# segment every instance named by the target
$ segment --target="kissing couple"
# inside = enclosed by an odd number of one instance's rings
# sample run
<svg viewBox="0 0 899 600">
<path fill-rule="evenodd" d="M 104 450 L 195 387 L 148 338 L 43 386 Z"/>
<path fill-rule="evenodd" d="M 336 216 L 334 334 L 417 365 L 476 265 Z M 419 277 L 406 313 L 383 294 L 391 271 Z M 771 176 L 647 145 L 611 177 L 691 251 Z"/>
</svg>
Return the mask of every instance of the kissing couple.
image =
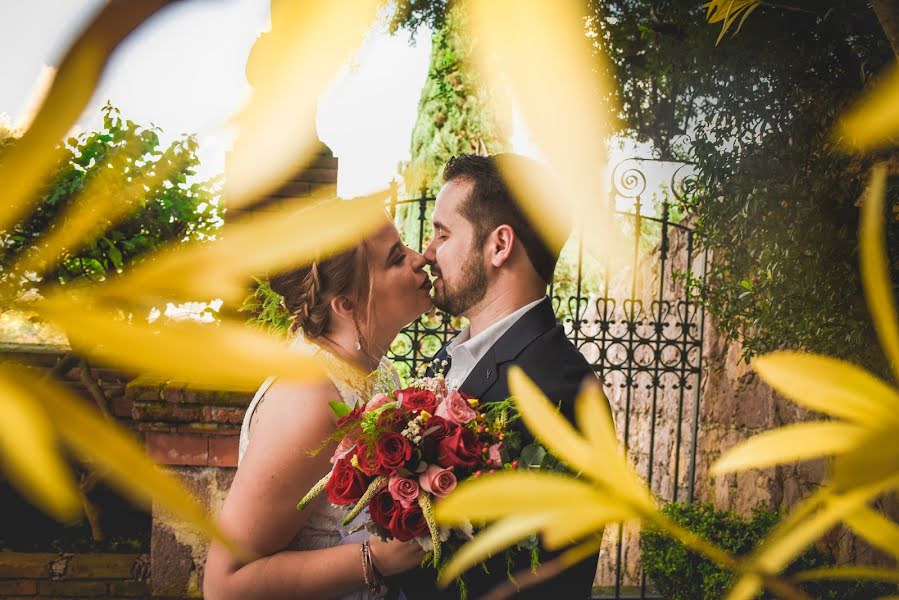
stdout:
<svg viewBox="0 0 899 600">
<path fill-rule="evenodd" d="M 401 388 L 397 372 L 384 355 L 401 329 L 435 306 L 454 316 L 466 317 L 469 325 L 437 353 L 432 368 L 441 369 L 448 385 L 488 403 L 505 401 L 510 395 L 506 374 L 513 364 L 522 368 L 569 420 L 573 420 L 574 401 L 582 381 L 594 373 L 557 322 L 547 293 L 561 249 L 548 247 L 526 217 L 501 173 L 515 172 L 544 173 L 543 166 L 525 157 L 503 154 L 494 156 L 459 155 L 447 161 L 433 213 L 434 238 L 422 255 L 406 246 L 388 217 L 376 232 L 348 251 L 270 278 L 271 289 L 281 294 L 292 317 L 291 344 L 297 351 L 316 355 L 325 367 L 329 379 L 312 384 L 267 379 L 248 406 L 241 431 L 238 469 L 219 518 L 226 534 L 260 558 L 246 563 L 216 542 L 211 546 L 205 567 L 203 589 L 207 600 L 254 600 L 338 598 L 367 600 L 382 597 L 410 600 L 440 600 L 459 597 L 455 587 L 437 590 L 435 569 L 421 565 L 424 553 L 417 541 L 379 540 L 357 523 L 341 526 L 346 511 L 319 495 L 306 510 L 298 511 L 295 502 L 331 470 L 331 452 L 309 454 L 338 430 L 337 418 L 328 403 L 338 401 L 355 408 L 368 400 L 386 382 Z M 556 576 L 520 591 L 517 598 L 589 599 L 597 563 L 596 554 Z M 506 557 L 498 556 L 465 575 L 470 597 L 479 598 L 507 579 Z M 530 556 L 524 556 L 507 571 L 516 574 L 530 568 Z M 551 560 L 555 554 L 541 551 L 541 563 Z M 370 519 L 366 510 L 356 520 Z"/>
</svg>

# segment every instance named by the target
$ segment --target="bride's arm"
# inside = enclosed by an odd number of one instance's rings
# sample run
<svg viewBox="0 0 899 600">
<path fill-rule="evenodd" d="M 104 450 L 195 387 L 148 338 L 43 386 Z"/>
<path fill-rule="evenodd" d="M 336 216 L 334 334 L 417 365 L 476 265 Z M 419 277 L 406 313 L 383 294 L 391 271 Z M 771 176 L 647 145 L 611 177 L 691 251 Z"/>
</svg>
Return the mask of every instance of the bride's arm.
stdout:
<svg viewBox="0 0 899 600">
<path fill-rule="evenodd" d="M 237 542 L 262 557 L 245 565 L 216 542 L 210 547 L 204 575 L 204 595 L 208 600 L 302 598 L 331 598 L 365 586 L 359 545 L 354 544 L 309 551 L 283 551 L 298 533 L 308 517 L 308 512 L 296 510 L 296 503 L 331 467 L 329 460 L 332 447 L 311 458 L 306 452 L 315 448 L 333 432 L 335 423 L 327 403 L 337 392 L 328 385 L 316 386 L 283 384 L 273 386 L 258 409 L 252 427 L 252 439 L 231 487 L 221 514 L 221 526 Z"/>
</svg>

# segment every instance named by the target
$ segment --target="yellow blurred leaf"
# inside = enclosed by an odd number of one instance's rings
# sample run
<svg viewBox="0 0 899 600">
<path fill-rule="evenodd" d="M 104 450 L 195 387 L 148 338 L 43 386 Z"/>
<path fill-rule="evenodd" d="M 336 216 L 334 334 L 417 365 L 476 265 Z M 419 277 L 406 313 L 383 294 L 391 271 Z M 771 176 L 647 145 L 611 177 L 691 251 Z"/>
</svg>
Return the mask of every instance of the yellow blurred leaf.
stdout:
<svg viewBox="0 0 899 600">
<path fill-rule="evenodd" d="M 874 428 L 881 428 L 886 423 L 899 424 L 899 392 L 863 369 L 844 361 L 824 356 L 787 351 L 779 351 L 753 359 L 753 367 L 763 380 L 791 400 L 808 408 Z"/>
<path fill-rule="evenodd" d="M 544 546 L 547 550 L 553 551 L 572 544 L 591 534 L 601 534 L 604 526 L 610 523 L 634 520 L 638 517 L 630 508 L 621 506 L 595 505 L 591 507 L 586 507 L 578 512 L 567 512 L 564 517 L 559 517 L 544 527 L 541 533 L 541 539 Z"/>
<path fill-rule="evenodd" d="M 145 0 L 138 2 L 127 0 L 110 0 L 101 10 L 68 50 L 62 60 L 49 90 L 30 127 L 6 153 L 0 165 L 0 180 L 3 184 L 0 194 L 0 231 L 6 230 L 28 211 L 35 199 L 35 194 L 59 158 L 57 145 L 71 128 L 90 100 L 111 55 L 118 45 L 134 30 L 173 0 Z"/>
<path fill-rule="evenodd" d="M 616 502 L 589 484 L 568 476 L 549 472 L 509 471 L 466 480 L 452 493 L 435 505 L 435 516 L 441 524 L 456 525 L 467 521 L 482 523 L 515 514 L 545 513 L 549 505 L 554 510 L 564 510 L 571 514 L 578 514 L 595 506 L 607 505 Z"/>
<path fill-rule="evenodd" d="M 294 268 L 353 246 L 370 233 L 387 223 L 384 202 L 387 196 L 384 192 L 351 200 L 330 200 L 309 206 L 307 201 L 299 200 L 285 205 L 276 212 L 267 212 L 227 224 L 221 229 L 221 239 L 185 244 L 176 244 L 158 253 L 155 257 L 118 278 L 98 287 L 96 293 L 103 296 L 132 302 L 140 299 L 149 304 L 176 299 L 219 298 L 226 300 L 241 300 L 247 293 L 247 283 L 252 276 Z"/>
<path fill-rule="evenodd" d="M 499 521 L 477 533 L 475 537 L 455 552 L 438 577 L 438 585 L 445 588 L 457 577 L 470 568 L 477 565 L 496 553 L 526 538 L 541 528 L 542 525 L 552 519 L 553 513 L 545 513 L 536 515 L 518 516 L 511 516 Z"/>
<path fill-rule="evenodd" d="M 650 509 L 654 506 L 651 497 L 643 483 L 628 465 L 626 456 L 617 436 L 608 400 L 602 390 L 600 382 L 591 376 L 584 383 L 575 403 L 575 415 L 578 426 L 592 446 L 596 457 L 604 457 L 601 461 L 603 468 L 603 481 L 612 489 L 620 490 L 625 497 L 641 499 L 639 504 L 645 508 Z"/>
<path fill-rule="evenodd" d="M 738 33 L 748 16 L 763 3 L 757 0 L 712 0 L 703 6 L 707 11 L 706 19 L 711 25 L 722 21 L 722 29 L 716 41 L 716 45 L 721 41 L 726 33 L 737 19 L 742 15 L 740 21 L 734 34 Z"/>
<path fill-rule="evenodd" d="M 590 444 L 579 434 L 554 405 L 550 403 L 539 389 L 520 367 L 511 367 L 508 378 L 510 391 L 524 423 L 537 440 L 553 454 L 573 469 L 581 472 L 595 480 L 603 481 L 602 462 L 610 458 L 598 455 Z"/>
<path fill-rule="evenodd" d="M 237 207 L 277 188 L 319 152 L 319 143 L 315 125 L 318 98 L 333 80 L 338 70 L 360 44 L 376 18 L 380 0 L 291 0 L 272 3 L 272 30 L 261 37 L 253 48 L 247 67 L 248 78 L 254 90 L 250 101 L 237 117 L 239 136 L 230 155 L 224 195 L 227 206 Z"/>
<path fill-rule="evenodd" d="M 875 511 L 866 506 L 848 515 L 845 519 L 846 524 L 855 532 L 880 549 L 899 559 L 899 525 Z"/>
<path fill-rule="evenodd" d="M 804 460 L 842 453 L 857 446 L 870 432 L 863 427 L 839 422 L 811 422 L 793 424 L 759 434 L 726 451 L 711 467 L 710 474 L 714 475 L 755 468 L 762 468 L 774 465 Z"/>
<path fill-rule="evenodd" d="M 64 522 L 70 522 L 76 519 L 81 512 L 81 497 L 60 454 L 51 420 L 32 389 L 24 381 L 25 374 L 23 370 L 0 367 L 0 394 L 2 410 L 0 421 L 0 462 L 7 477 L 24 496 L 58 520 Z"/>
<path fill-rule="evenodd" d="M 889 581 L 899 583 L 899 570 L 862 566 L 839 566 L 810 570 L 797 573 L 792 577 L 797 581 L 838 580 L 862 580 Z"/>
<path fill-rule="evenodd" d="M 179 481 L 156 465 L 129 433 L 119 428 L 114 422 L 103 417 L 61 385 L 30 377 L 27 384 L 40 398 L 47 412 L 53 414 L 59 436 L 86 461 L 114 486 L 134 501 L 145 506 L 153 500 L 176 517 L 196 527 L 206 534 L 224 543 L 238 556 L 248 557 L 248 553 L 231 542 L 208 513 L 205 507 L 186 490 Z"/>
<path fill-rule="evenodd" d="M 750 574 L 740 578 L 731 590 L 725 600 L 750 600 L 756 597 L 762 588 L 762 578 Z"/>
<path fill-rule="evenodd" d="M 612 84 L 600 75 L 609 71 L 596 63 L 604 60 L 602 52 L 586 34 L 587 4 L 580 1 L 558 2 L 521 2 L 514 0 L 495 0 L 488 2 L 467 2 L 472 32 L 481 47 L 475 58 L 486 83 L 496 97 L 510 96 L 528 132 L 556 180 L 551 182 L 541 171 L 509 161 L 499 166 L 532 222 L 551 247 L 562 248 L 572 223 L 583 224 L 585 246 L 596 257 L 616 256 L 625 246 L 619 243 L 621 236 L 612 219 L 614 208 L 605 194 L 598 193 L 605 187 L 604 176 L 613 111 L 606 108 Z"/>
<path fill-rule="evenodd" d="M 896 300 L 893 295 L 886 246 L 884 216 L 884 206 L 886 175 L 885 167 L 881 165 L 873 169 L 871 179 L 863 202 L 860 229 L 860 256 L 862 281 L 869 309 L 885 355 L 893 370 L 896 381 L 899 384 L 899 316 L 897 312 Z M 899 114 L 899 109 L 895 108 L 899 102 L 899 97 L 895 97 L 892 113 Z M 894 415 L 899 411 L 899 404 L 893 404 Z"/>
<path fill-rule="evenodd" d="M 115 313 L 57 296 L 35 307 L 42 315 L 64 329 L 72 344 L 78 350 L 105 363 L 119 366 L 135 373 L 149 373 L 201 387 L 229 390 L 254 391 L 268 375 L 274 375 L 293 380 L 317 380 L 323 376 L 316 359 L 290 351 L 286 344 L 271 336 L 240 323 L 224 322 L 213 324 L 182 322 L 151 324 L 137 317 L 132 323 L 123 322 Z"/>
<path fill-rule="evenodd" d="M 874 150 L 892 145 L 899 134 L 899 111 L 896 107 L 899 103 L 899 68 L 893 67 L 864 96 L 856 105 L 843 115 L 837 126 L 836 133 L 843 145 L 849 150 L 863 152 Z"/>
<path fill-rule="evenodd" d="M 892 477 L 899 473 L 899 446 L 896 442 L 899 431 L 894 427 L 877 432 L 852 451 L 836 457 L 834 461 L 830 483 L 837 491 L 844 491 L 878 482 Z"/>
</svg>

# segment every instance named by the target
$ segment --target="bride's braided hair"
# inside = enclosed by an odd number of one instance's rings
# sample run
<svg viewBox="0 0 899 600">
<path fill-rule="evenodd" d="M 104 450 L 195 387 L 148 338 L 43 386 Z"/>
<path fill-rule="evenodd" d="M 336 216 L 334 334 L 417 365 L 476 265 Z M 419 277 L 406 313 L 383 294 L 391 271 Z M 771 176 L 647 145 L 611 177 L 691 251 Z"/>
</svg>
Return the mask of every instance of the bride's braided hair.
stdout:
<svg viewBox="0 0 899 600">
<path fill-rule="evenodd" d="M 321 260 L 315 260 L 307 266 L 274 275 L 268 280 L 272 289 L 283 297 L 285 306 L 290 313 L 292 334 L 302 329 L 306 338 L 313 339 L 324 337 L 330 329 L 332 313 L 330 305 L 332 300 L 339 296 L 348 296 L 357 307 L 366 306 L 365 319 L 369 319 L 371 276 L 364 241 L 347 251 Z M 355 323 L 360 342 L 364 343 L 359 325 L 357 312 Z"/>
</svg>

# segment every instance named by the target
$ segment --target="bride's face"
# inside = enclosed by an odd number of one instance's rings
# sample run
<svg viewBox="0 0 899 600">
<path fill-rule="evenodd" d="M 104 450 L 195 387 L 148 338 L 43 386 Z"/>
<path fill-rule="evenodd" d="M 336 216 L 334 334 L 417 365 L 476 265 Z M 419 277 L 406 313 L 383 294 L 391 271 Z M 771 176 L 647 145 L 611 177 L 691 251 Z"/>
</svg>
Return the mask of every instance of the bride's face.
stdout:
<svg viewBox="0 0 899 600">
<path fill-rule="evenodd" d="M 425 260 L 423 256 L 403 244 L 394 224 L 389 221 L 378 232 L 368 239 L 371 278 L 371 315 L 373 323 L 369 323 L 369 328 L 376 328 L 380 331 L 396 332 L 432 307 L 430 295 L 431 285 L 428 275 L 424 271 Z"/>
</svg>

